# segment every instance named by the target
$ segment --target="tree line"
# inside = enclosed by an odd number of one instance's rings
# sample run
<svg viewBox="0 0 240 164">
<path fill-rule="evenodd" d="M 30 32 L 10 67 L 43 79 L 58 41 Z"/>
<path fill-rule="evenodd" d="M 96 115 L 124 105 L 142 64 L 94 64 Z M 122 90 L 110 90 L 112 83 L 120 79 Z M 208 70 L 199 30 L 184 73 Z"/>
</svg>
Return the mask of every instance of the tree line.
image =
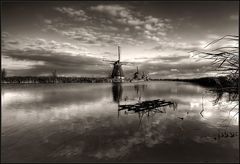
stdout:
<svg viewBox="0 0 240 164">
<path fill-rule="evenodd" d="M 53 71 L 51 75 L 47 76 L 7 76 L 7 74 L 6 69 L 3 68 L 1 72 L 1 83 L 13 83 L 17 84 L 24 83 L 96 83 L 111 82 L 109 78 L 101 77 L 70 77 L 58 76 L 56 70 Z"/>
</svg>

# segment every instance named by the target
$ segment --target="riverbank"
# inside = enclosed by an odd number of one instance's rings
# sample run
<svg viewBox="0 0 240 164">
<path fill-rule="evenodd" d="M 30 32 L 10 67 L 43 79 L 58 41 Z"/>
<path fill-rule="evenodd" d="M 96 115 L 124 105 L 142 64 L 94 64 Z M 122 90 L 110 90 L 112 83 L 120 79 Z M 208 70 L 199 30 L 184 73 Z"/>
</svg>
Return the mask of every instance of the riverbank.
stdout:
<svg viewBox="0 0 240 164">
<path fill-rule="evenodd" d="M 6 84 L 30 84 L 47 83 L 106 83 L 111 82 L 111 79 L 103 77 L 64 77 L 58 76 L 60 77 L 41 76 L 10 76 L 12 77 L 7 77 L 3 79 L 2 79 L 1 83 Z"/>
<path fill-rule="evenodd" d="M 225 76 L 221 76 L 217 77 L 205 77 L 201 78 L 185 79 L 150 79 L 153 81 L 176 81 L 189 82 L 197 84 L 203 86 L 208 87 L 225 88 L 238 88 L 238 83 L 239 79 L 238 78 L 234 80 L 231 79 L 231 80 Z"/>
<path fill-rule="evenodd" d="M 111 83 L 112 81 L 110 78 L 106 77 L 64 77 L 58 76 L 60 77 L 40 76 L 13 76 L 9 77 L 6 77 L 0 81 L 3 84 L 28 84 L 49 83 Z M 230 80 L 226 77 L 223 76 L 219 77 L 206 77 L 202 78 L 184 79 L 149 79 L 149 81 L 176 81 L 189 82 L 197 84 L 202 86 L 209 87 L 224 88 L 229 87 L 238 88 L 238 79 L 234 80 Z M 126 81 L 130 81 L 127 78 Z"/>
</svg>

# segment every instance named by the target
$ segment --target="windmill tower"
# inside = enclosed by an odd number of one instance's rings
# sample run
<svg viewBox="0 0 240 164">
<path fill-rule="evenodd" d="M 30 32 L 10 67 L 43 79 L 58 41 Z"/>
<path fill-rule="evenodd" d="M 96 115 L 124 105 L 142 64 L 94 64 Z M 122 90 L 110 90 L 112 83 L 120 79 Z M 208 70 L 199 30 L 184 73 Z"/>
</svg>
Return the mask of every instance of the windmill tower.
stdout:
<svg viewBox="0 0 240 164">
<path fill-rule="evenodd" d="M 115 83 L 119 82 L 123 82 L 124 80 L 124 74 L 122 69 L 122 65 L 123 65 L 120 61 L 120 46 L 118 46 L 118 60 L 113 63 L 113 68 L 111 78 L 112 78 L 112 82 L 117 82 Z"/>
</svg>

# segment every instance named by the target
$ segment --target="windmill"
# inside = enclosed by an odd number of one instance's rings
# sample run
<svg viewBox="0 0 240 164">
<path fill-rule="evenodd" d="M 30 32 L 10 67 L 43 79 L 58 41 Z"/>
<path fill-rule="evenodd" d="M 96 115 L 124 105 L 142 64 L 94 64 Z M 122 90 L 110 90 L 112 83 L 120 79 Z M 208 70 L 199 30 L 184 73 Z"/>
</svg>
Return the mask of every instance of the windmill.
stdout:
<svg viewBox="0 0 240 164">
<path fill-rule="evenodd" d="M 113 61 L 105 60 L 103 61 L 106 61 L 112 64 L 113 64 L 113 69 L 111 74 L 111 78 L 113 83 L 119 83 L 124 82 L 125 76 L 124 78 L 124 73 L 122 68 L 122 64 L 123 65 L 127 63 L 123 62 L 120 61 L 121 57 L 120 50 L 120 46 L 118 46 L 118 59 L 117 61 Z"/>
<path fill-rule="evenodd" d="M 122 65 L 134 65 L 138 63 L 134 62 L 121 62 L 121 59 L 120 46 L 118 46 L 118 59 L 117 61 L 103 60 L 104 61 L 108 62 L 112 64 L 113 64 L 113 70 L 112 68 L 111 78 L 113 83 L 120 83 L 126 81 L 126 80 L 122 67 Z M 140 76 L 140 73 L 138 71 L 138 66 L 137 68 L 137 72 L 138 76 Z M 137 78 L 139 79 L 141 77 Z"/>
<path fill-rule="evenodd" d="M 138 67 L 137 65 L 137 71 L 133 74 L 133 78 L 129 80 L 131 81 L 129 82 L 135 82 L 148 81 L 149 79 L 148 73 L 145 73 L 143 70 L 141 75 Z"/>
<path fill-rule="evenodd" d="M 113 68 L 111 77 L 113 82 L 123 82 L 124 80 L 124 73 L 122 67 L 122 63 L 120 61 L 120 46 L 118 46 L 118 59 L 117 61 L 113 63 Z"/>
</svg>

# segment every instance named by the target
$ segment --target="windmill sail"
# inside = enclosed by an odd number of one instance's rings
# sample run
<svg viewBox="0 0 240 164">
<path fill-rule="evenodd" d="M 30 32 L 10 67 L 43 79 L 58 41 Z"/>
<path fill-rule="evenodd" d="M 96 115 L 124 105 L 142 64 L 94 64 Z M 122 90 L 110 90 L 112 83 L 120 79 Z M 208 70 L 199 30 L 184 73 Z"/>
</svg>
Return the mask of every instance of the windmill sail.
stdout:
<svg viewBox="0 0 240 164">
<path fill-rule="evenodd" d="M 118 46 L 118 59 L 120 63 L 120 46 Z"/>
</svg>

